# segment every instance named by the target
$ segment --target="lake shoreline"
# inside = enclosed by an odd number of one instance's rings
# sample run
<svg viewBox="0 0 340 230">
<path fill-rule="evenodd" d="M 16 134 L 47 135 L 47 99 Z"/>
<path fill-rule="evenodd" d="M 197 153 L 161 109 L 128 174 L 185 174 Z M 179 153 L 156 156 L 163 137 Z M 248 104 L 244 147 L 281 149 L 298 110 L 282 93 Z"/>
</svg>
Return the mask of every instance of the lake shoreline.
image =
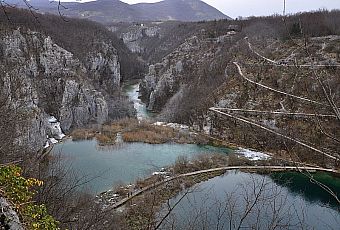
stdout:
<svg viewBox="0 0 340 230">
<path fill-rule="evenodd" d="M 152 208 L 158 212 L 167 200 L 171 199 L 177 196 L 185 190 L 194 187 L 200 183 L 225 174 L 230 170 L 219 169 L 217 168 L 216 171 L 206 170 L 197 171 L 193 170 L 187 170 L 187 165 L 183 165 L 183 163 L 178 162 L 171 167 L 165 168 L 160 172 L 156 172 L 151 176 L 142 181 L 139 181 L 135 184 L 120 187 L 117 191 L 112 190 L 101 194 L 97 196 L 98 202 L 102 204 L 104 208 L 115 209 L 128 213 L 133 209 L 145 206 L 150 196 L 154 196 L 153 199 L 154 200 Z M 278 173 L 277 170 L 272 171 L 270 168 L 270 164 L 267 160 L 254 162 L 248 162 L 244 159 L 242 159 L 238 162 L 230 162 L 230 154 L 221 165 L 199 166 L 201 161 L 194 160 L 189 164 L 198 166 L 200 169 L 217 167 L 217 166 L 232 164 L 240 165 L 241 160 L 243 160 L 243 165 L 247 165 L 251 163 L 254 165 L 254 169 L 251 169 L 246 166 L 237 170 L 237 167 L 229 167 L 233 170 L 259 175 L 271 175 L 274 173 Z M 186 171 L 177 171 L 176 173 L 172 173 L 176 167 L 180 167 Z M 284 168 L 282 174 L 290 171 L 296 167 L 292 165 L 289 170 Z M 142 216 L 143 212 L 139 212 L 139 218 L 148 218 L 148 216 Z M 256 169 L 259 165 L 263 165 L 265 167 Z M 324 172 L 322 173 L 331 175 L 331 174 Z M 311 172 L 313 176 L 315 172 Z M 215 163 L 217 161 L 211 160 Z M 286 164 L 288 162 L 281 162 Z"/>
</svg>

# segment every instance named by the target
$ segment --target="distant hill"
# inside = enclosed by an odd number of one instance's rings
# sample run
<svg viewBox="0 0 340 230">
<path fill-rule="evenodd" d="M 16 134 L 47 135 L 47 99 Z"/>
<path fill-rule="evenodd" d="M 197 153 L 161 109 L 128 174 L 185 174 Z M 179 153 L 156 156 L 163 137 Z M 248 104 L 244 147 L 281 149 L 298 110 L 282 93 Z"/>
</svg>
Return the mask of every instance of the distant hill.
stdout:
<svg viewBox="0 0 340 230">
<path fill-rule="evenodd" d="M 168 20 L 191 21 L 199 21 L 206 20 L 223 19 L 230 18 L 219 11 L 215 8 L 209 5 L 202 1 L 198 0 L 166 0 L 156 3 L 139 3 L 132 6 L 141 13 L 145 20 Z"/>
<path fill-rule="evenodd" d="M 200 0 L 166 0 L 156 3 L 142 3 L 130 5 L 118 0 L 98 0 L 85 3 L 74 2 L 70 3 L 62 3 L 65 8 L 61 7 L 60 9 L 63 15 L 71 17 L 84 18 L 106 24 L 114 22 L 129 22 L 152 21 L 165 21 L 169 20 L 186 21 L 197 21 L 221 19 L 231 19 L 215 8 Z M 58 4 L 55 2 L 51 2 L 48 0 L 32 0 L 28 2 L 40 12 L 46 12 L 58 14 Z M 21 7 L 26 7 L 23 0 L 7 0 L 8 3 L 16 4 Z"/>
</svg>

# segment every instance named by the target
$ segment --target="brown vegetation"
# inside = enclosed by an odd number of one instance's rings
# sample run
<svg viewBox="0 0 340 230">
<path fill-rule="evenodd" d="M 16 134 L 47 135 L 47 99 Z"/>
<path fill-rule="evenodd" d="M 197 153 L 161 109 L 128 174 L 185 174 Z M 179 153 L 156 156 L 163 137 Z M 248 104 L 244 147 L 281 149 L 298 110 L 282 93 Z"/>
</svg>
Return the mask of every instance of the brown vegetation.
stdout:
<svg viewBox="0 0 340 230">
<path fill-rule="evenodd" d="M 194 134 L 187 131 L 179 130 L 171 127 L 155 125 L 147 122 L 148 121 L 139 121 L 136 119 L 131 119 L 125 118 L 102 126 L 97 128 L 85 129 L 80 129 L 74 130 L 71 134 L 73 140 L 84 140 L 96 138 L 100 145 L 112 145 L 116 143 L 117 134 L 121 134 L 124 141 L 127 142 L 141 142 L 153 144 L 160 144 L 169 142 L 184 143 L 188 143 L 205 144 L 208 142 L 208 138 L 203 136 Z"/>
<path fill-rule="evenodd" d="M 95 130 L 91 129 L 76 129 L 72 131 L 70 135 L 71 135 L 73 141 L 84 140 L 89 140 L 94 138 L 95 136 Z"/>
<path fill-rule="evenodd" d="M 177 131 L 172 128 L 160 126 L 151 125 L 149 124 L 143 123 L 139 125 L 136 128 L 129 131 L 123 133 L 123 137 L 124 141 L 129 142 L 144 142 L 152 144 L 159 144 L 174 141 L 177 136 Z"/>
</svg>

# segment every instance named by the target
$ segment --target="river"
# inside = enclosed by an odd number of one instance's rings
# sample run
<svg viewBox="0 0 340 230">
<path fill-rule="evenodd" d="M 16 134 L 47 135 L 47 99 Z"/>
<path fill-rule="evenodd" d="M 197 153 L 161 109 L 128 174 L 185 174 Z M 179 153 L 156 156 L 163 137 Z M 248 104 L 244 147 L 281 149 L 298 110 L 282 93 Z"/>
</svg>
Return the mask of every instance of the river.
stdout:
<svg viewBox="0 0 340 230">
<path fill-rule="evenodd" d="M 137 113 L 137 118 L 140 120 L 146 120 L 152 118 L 155 114 L 147 110 L 146 106 L 141 100 L 139 97 L 139 83 L 134 83 L 136 84 L 128 84 L 124 85 L 123 89 L 124 93 L 128 96 L 133 103 Z"/>
</svg>

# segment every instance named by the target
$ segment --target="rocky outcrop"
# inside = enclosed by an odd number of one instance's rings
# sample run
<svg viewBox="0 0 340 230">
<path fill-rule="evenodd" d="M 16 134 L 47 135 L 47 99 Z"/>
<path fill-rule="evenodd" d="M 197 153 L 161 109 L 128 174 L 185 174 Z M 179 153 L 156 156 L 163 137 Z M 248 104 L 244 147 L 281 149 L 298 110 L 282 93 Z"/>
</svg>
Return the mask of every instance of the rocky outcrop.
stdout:
<svg viewBox="0 0 340 230">
<path fill-rule="evenodd" d="M 103 86 L 109 90 L 114 89 L 120 86 L 121 77 L 120 70 L 120 64 L 118 60 L 118 56 L 117 51 L 112 45 L 103 42 L 96 46 L 96 52 L 92 52 L 88 54 L 85 64 L 87 67 L 87 69 L 95 80 L 98 81 L 101 86 Z"/>
<path fill-rule="evenodd" d="M 176 92 L 179 85 L 180 80 L 180 76 L 177 75 L 184 69 L 182 67 L 177 69 L 177 64 L 166 68 L 168 60 L 166 58 L 163 63 L 159 63 L 155 65 L 150 65 L 148 74 L 145 77 L 141 85 L 143 95 L 145 95 L 147 99 L 147 109 L 151 111 L 160 111 L 169 98 Z"/>
<path fill-rule="evenodd" d="M 198 77 L 194 71 L 200 71 L 199 67 L 202 63 L 212 59 L 214 52 L 211 48 L 215 44 L 206 43 L 205 40 L 200 40 L 197 36 L 193 36 L 187 40 L 175 50 L 164 58 L 163 58 L 162 62 L 149 66 L 149 70 L 141 85 L 141 91 L 143 96 L 143 100 L 147 103 L 148 110 L 161 111 L 167 103 L 173 104 L 166 107 L 173 107 L 173 105 L 177 100 L 170 98 L 177 97 L 183 97 L 183 94 L 186 90 L 184 85 L 191 85 Z"/>
<path fill-rule="evenodd" d="M 91 122 L 101 124 L 108 120 L 108 105 L 106 100 L 102 93 L 94 89 L 91 89 L 85 86 L 80 84 L 74 80 L 69 80 L 65 82 L 65 87 L 60 110 L 60 121 L 62 125 L 62 129 L 67 131 L 72 127 L 80 127 Z"/>
<path fill-rule="evenodd" d="M 137 53 L 141 53 L 143 52 L 143 48 L 141 46 L 141 40 L 143 37 L 143 32 L 141 28 L 137 28 L 137 29 L 130 31 L 127 32 L 122 34 L 121 37 L 126 45 L 132 52 Z"/>
<path fill-rule="evenodd" d="M 82 61 L 74 57 L 72 53 L 54 43 L 50 37 L 28 30 L 7 31 L 0 36 L 0 48 L 2 55 L 0 59 L 1 74 L 0 89 L 7 98 L 7 105 L 17 112 L 19 117 L 27 119 L 19 119 L 16 123 L 18 135 L 16 143 L 20 145 L 29 146 L 33 151 L 45 145 L 47 135 L 54 137 L 49 120 L 52 114 L 59 120 L 62 131 L 66 132 L 73 128 L 83 126 L 90 123 L 103 123 L 112 118 L 109 103 L 113 102 L 116 98 L 111 94 L 119 91 L 120 81 L 120 66 L 116 49 L 111 44 L 98 41 L 96 52 L 92 52 Z"/>
<path fill-rule="evenodd" d="M 1 229 L 12 230 L 24 230 L 22 223 L 20 221 L 18 214 L 14 211 L 13 207 L 9 204 L 5 198 L 1 197 L 0 198 L 0 227 Z"/>
<path fill-rule="evenodd" d="M 126 32 L 123 32 L 120 36 L 123 40 L 126 45 L 133 53 L 137 53 L 141 54 L 145 52 L 147 48 L 144 43 L 144 41 L 153 38 L 161 38 L 160 33 L 161 28 L 157 26 L 146 26 L 143 24 L 139 24 L 141 25 L 136 25 L 128 27 Z"/>
<path fill-rule="evenodd" d="M 76 75 L 78 71 L 84 71 L 79 61 L 73 58 L 73 54 L 55 44 L 50 37 L 43 37 L 37 33 L 30 33 L 33 34 L 33 41 L 35 41 L 35 46 L 39 49 L 40 47 L 41 51 L 38 54 L 39 56 L 37 60 L 38 62 L 33 64 L 32 67 L 37 71 L 41 71 L 46 76 L 55 76 L 56 73 L 68 76 Z M 37 64 L 40 64 L 40 69 L 38 70 Z M 34 57 L 31 53 L 31 57 L 34 58 Z"/>
</svg>

